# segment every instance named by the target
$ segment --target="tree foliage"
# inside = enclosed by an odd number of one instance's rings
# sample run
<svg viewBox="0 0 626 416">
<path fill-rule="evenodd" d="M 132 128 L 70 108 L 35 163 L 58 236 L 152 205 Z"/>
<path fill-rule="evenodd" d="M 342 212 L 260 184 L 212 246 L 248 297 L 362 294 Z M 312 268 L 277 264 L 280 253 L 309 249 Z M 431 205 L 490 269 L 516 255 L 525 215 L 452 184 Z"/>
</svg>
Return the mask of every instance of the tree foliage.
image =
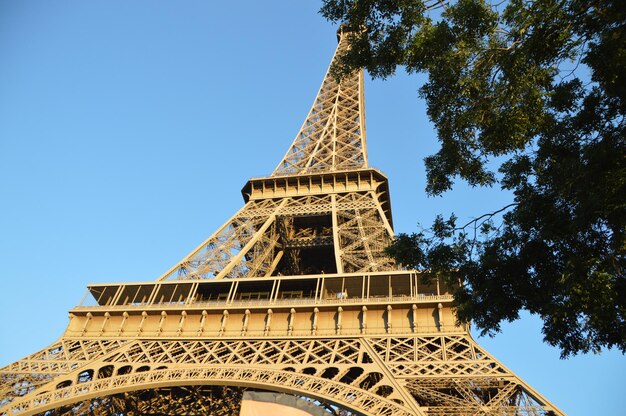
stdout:
<svg viewBox="0 0 626 416">
<path fill-rule="evenodd" d="M 393 75 L 398 66 L 428 75 L 428 80 L 419 90 L 426 101 L 429 119 L 434 123 L 440 144 L 439 152 L 426 158 L 427 193 L 438 196 L 451 188 L 458 177 L 473 186 L 498 186 L 513 193 L 513 203 L 461 226 L 455 217 L 437 219 L 431 229 L 398 236 L 389 252 L 407 267 L 429 270 L 430 274 L 465 283 L 455 293 L 458 318 L 463 322 L 471 320 L 484 333 L 497 333 L 502 321 L 516 320 L 523 309 L 542 317 L 545 341 L 560 348 L 563 356 L 614 347 L 626 352 L 626 124 L 626 2 L 619 0 L 512 0 L 494 4 L 479 0 L 460 0 L 443 4 L 432 0 L 323 0 L 322 15 L 356 29 L 350 36 L 351 48 L 333 69 L 338 76 L 364 66 L 372 76 L 384 78 Z"/>
</svg>

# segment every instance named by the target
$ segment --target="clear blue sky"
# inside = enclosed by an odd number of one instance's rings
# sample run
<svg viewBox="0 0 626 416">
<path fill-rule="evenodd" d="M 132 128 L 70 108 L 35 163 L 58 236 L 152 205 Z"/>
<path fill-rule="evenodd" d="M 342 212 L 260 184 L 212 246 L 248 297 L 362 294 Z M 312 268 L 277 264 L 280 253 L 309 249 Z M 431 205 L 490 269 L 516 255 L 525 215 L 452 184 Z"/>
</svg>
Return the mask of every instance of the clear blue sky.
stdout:
<svg viewBox="0 0 626 416">
<path fill-rule="evenodd" d="M 55 341 L 66 327 L 68 310 L 79 303 L 88 283 L 154 280 L 210 234 L 243 205 L 239 191 L 249 177 L 269 175 L 294 138 L 313 101 L 336 44 L 335 28 L 318 15 L 319 1 L 247 1 L 229 2 L 187 1 L 0 1 L 0 258 L 4 269 L 0 278 L 0 365 L 6 365 Z M 366 81 L 367 125 L 370 164 L 389 176 L 396 232 L 412 232 L 418 223 L 429 224 L 438 212 L 455 212 L 463 221 L 507 204 L 511 197 L 496 190 L 458 189 L 439 198 L 425 197 L 423 157 L 436 150 L 436 140 L 417 92 L 421 79 L 401 74 L 389 81 Z M 626 374 L 626 361 L 616 350 L 559 361 L 559 351 L 542 343 L 538 319 L 526 316 L 493 339 L 478 339 L 483 346 L 569 415 L 622 414 L 626 405 L 623 385 Z"/>
</svg>

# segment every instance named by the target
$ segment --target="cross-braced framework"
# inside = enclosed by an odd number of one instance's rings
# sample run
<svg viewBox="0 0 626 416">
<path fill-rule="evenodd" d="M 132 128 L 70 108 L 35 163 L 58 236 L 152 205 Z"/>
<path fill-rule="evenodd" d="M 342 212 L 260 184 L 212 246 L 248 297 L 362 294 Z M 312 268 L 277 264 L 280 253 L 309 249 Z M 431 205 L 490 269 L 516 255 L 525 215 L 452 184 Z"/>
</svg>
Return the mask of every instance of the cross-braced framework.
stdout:
<svg viewBox="0 0 626 416">
<path fill-rule="evenodd" d="M 363 89 L 363 72 L 359 71 L 339 82 L 331 75 L 330 66 L 311 109 L 293 143 L 275 170 L 272 176 L 280 176 L 367 168 L 367 162 Z M 340 33 L 337 51 L 340 53 L 348 48 L 348 34 L 344 35 Z"/>
<path fill-rule="evenodd" d="M 233 217 L 213 235 L 160 279 L 238 278 L 271 276 L 278 273 L 295 275 L 309 273 L 315 268 L 319 273 L 324 268 L 303 262 L 301 252 L 308 249 L 322 251 L 328 247 L 338 254 L 336 260 L 325 265 L 327 271 L 362 272 L 388 270 L 393 267 L 393 261 L 384 254 L 384 249 L 392 241 L 391 228 L 386 218 L 378 195 L 372 190 L 368 191 L 321 195 L 308 195 L 269 200 L 251 200 Z"/>
<path fill-rule="evenodd" d="M 327 74 L 309 115 L 286 155 L 271 177 L 251 179 L 242 190 L 246 205 L 210 237 L 157 280 L 148 282 L 88 285 L 88 299 L 70 311 L 69 327 L 58 343 L 0 369 L 0 415 L 61 415 L 238 414 L 244 390 L 270 391 L 304 397 L 335 415 L 560 415 L 564 414 L 480 347 L 465 328 L 456 324 L 450 289 L 437 281 L 425 283 L 419 272 L 401 270 L 383 251 L 394 236 L 386 176 L 367 165 L 363 95 L 363 74 L 361 70 L 338 82 Z M 341 31 L 336 56 L 347 48 L 347 33 Z"/>
</svg>

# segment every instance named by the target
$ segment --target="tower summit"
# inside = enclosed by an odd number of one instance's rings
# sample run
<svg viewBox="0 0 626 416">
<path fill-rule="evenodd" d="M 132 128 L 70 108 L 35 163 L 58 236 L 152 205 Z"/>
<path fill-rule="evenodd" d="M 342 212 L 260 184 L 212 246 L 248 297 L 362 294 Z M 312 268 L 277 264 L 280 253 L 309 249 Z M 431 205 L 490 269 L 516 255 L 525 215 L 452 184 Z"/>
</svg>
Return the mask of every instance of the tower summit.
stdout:
<svg viewBox="0 0 626 416">
<path fill-rule="evenodd" d="M 425 283 L 418 271 L 402 270 L 383 252 L 394 237 L 387 180 L 380 171 L 368 167 L 363 92 L 363 71 L 358 71 L 337 82 L 328 71 L 311 109 L 293 143 L 270 177 L 253 178 L 243 187 L 244 206 L 205 241 L 155 281 L 88 285 L 87 299 L 70 311 L 69 325 L 60 339 L 49 347 L 0 369 L 0 415 L 238 414 L 243 392 L 278 392 L 307 398 L 360 415 L 560 415 L 564 414 L 485 351 L 473 340 L 466 327 L 456 325 L 451 292 L 441 281 Z M 333 61 L 347 48 L 349 32 L 340 29 L 339 42 Z"/>
</svg>

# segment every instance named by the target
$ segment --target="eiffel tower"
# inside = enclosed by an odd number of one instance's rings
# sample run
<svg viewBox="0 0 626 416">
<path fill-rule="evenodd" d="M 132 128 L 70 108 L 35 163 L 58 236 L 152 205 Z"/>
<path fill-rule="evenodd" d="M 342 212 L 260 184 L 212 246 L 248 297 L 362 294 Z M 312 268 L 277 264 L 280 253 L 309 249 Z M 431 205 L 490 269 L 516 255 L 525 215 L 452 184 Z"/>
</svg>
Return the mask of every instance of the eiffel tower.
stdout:
<svg viewBox="0 0 626 416">
<path fill-rule="evenodd" d="M 239 414 L 243 391 L 286 393 L 326 407 L 330 414 L 389 415 L 565 415 L 483 349 L 472 338 L 467 327 L 456 325 L 451 289 L 438 281 L 426 283 L 418 271 L 402 269 L 383 253 L 393 238 L 391 207 L 386 176 L 368 165 L 363 94 L 363 71 L 358 71 L 338 82 L 328 71 L 313 105 L 293 143 L 270 177 L 250 179 L 242 190 L 245 205 L 216 232 L 158 279 L 148 282 L 88 285 L 88 298 L 71 310 L 68 327 L 57 343 L 0 369 L 0 415 Z M 347 48 L 349 31 L 340 29 L 334 59 Z"/>
</svg>

